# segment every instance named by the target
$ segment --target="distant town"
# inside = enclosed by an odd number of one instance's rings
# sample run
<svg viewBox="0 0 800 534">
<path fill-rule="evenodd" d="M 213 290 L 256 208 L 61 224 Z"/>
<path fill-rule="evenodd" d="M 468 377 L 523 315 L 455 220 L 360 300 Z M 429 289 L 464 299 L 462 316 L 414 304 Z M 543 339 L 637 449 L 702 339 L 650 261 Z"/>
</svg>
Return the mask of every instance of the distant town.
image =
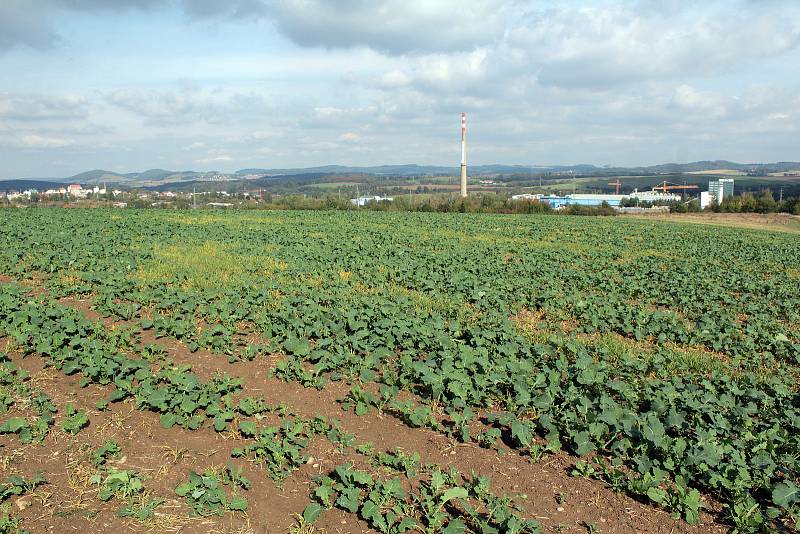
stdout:
<svg viewBox="0 0 800 534">
<path fill-rule="evenodd" d="M 477 167 L 468 181 L 468 197 L 461 197 L 456 173 L 414 174 L 408 166 L 401 166 L 407 174 L 377 174 L 374 167 L 333 172 L 306 172 L 282 170 L 293 174 L 269 174 L 264 170 L 251 169 L 230 174 L 214 173 L 190 173 L 172 174 L 167 171 L 149 171 L 115 180 L 123 175 L 100 171 L 75 176 L 85 180 L 62 184 L 45 180 L 0 181 L 0 203 L 10 206 L 68 206 L 183 209 L 196 208 L 380 209 L 385 210 L 521 212 L 539 211 L 592 213 L 592 209 L 604 209 L 604 213 L 656 214 L 674 212 L 722 211 L 729 212 L 783 212 L 800 214 L 800 172 L 789 169 L 800 164 L 782 164 L 780 171 L 768 168 L 744 170 L 727 168 L 669 173 L 660 167 L 643 174 L 640 169 L 621 170 L 620 174 L 610 175 L 603 169 L 561 168 L 524 172 L 518 167 Z M 400 172 L 397 167 L 380 170 Z"/>
</svg>

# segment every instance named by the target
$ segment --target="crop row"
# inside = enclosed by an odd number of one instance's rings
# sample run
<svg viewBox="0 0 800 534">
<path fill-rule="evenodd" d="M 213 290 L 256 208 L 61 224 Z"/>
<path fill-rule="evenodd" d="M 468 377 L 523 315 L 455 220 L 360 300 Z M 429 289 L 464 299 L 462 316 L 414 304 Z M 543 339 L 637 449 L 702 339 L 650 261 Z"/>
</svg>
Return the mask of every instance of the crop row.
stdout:
<svg viewBox="0 0 800 534">
<path fill-rule="evenodd" d="M 242 216 L 222 214 L 200 225 L 181 224 L 166 215 L 134 212 L 112 220 L 102 211 L 77 214 L 47 211 L 23 214 L 4 212 L 5 239 L 0 264 L 6 273 L 57 273 L 47 284 L 62 293 L 98 293 L 97 297 L 123 316 L 130 316 L 142 306 L 165 307 L 174 299 L 199 315 L 215 316 L 209 304 L 220 301 L 219 316 L 222 321 L 231 309 L 253 307 L 251 291 L 304 299 L 322 286 L 331 294 L 313 304 L 335 303 L 356 291 L 366 291 L 379 306 L 386 300 L 386 289 L 396 288 L 422 305 L 420 294 L 449 319 L 465 306 L 479 314 L 494 311 L 510 316 L 524 308 L 543 312 L 550 322 L 571 321 L 582 332 L 614 332 L 639 339 L 703 346 L 746 362 L 752 359 L 798 362 L 800 347 L 796 326 L 800 323 L 799 281 L 796 271 L 800 254 L 789 237 L 720 235 L 724 230 L 669 231 L 659 227 L 632 228 L 623 222 L 566 223 L 556 218 L 533 218 L 529 225 L 514 219 L 437 217 L 418 215 L 401 218 L 396 214 L 262 214 L 255 222 Z M 183 244 L 179 252 L 187 257 L 207 252 L 206 243 L 216 244 L 235 265 L 220 264 L 219 282 L 244 298 L 232 299 L 209 273 L 198 272 L 191 262 L 168 269 L 157 266 L 180 255 L 163 255 L 167 241 Z M 192 287 L 188 294 L 162 292 L 165 286 Z M 647 231 L 647 240 L 630 238 L 624 232 Z M 284 311 L 297 303 L 285 302 Z"/>
<path fill-rule="evenodd" d="M 0 283 L 0 333 L 11 338 L 18 350 L 46 358 L 48 364 L 68 375 L 79 374 L 83 385 L 94 384 L 112 386 L 107 402 L 122 402 L 129 398 L 138 409 L 158 413 L 163 427 L 178 425 L 190 430 L 208 426 L 218 432 L 233 430 L 245 444 L 232 450 L 232 458 L 246 458 L 263 467 L 277 486 L 309 459 L 304 450 L 315 436 L 321 436 L 343 448 L 354 446 L 353 436 L 343 432 L 335 421 L 329 422 L 320 416 L 306 421 L 292 415 L 283 407 L 272 406 L 257 398 L 242 396 L 241 379 L 223 376 L 204 382 L 186 366 L 168 366 L 166 361 L 131 358 L 124 353 L 134 348 L 124 330 L 109 332 L 98 323 L 87 319 L 75 311 L 43 298 L 32 298 L 23 289 Z M 455 474 L 451 474 L 446 489 L 437 466 L 429 466 L 431 481 L 423 483 L 432 489 L 433 508 L 411 495 L 397 520 L 405 525 L 422 528 L 427 532 L 465 532 L 467 523 L 482 529 L 469 531 L 515 533 L 538 532 L 538 523 L 523 520 L 509 498 L 496 496 L 489 491 L 488 480 L 481 479 L 482 494 L 470 493 L 459 485 L 465 483 Z M 236 483 L 245 489 L 250 484 L 229 466 L 230 476 L 221 478 L 214 473 L 190 474 L 189 481 L 176 488 L 177 495 L 185 497 L 195 513 L 205 514 L 223 510 L 245 510 L 248 502 L 242 497 L 227 497 L 218 484 Z M 101 486 L 100 498 L 106 500 L 124 492 L 140 493 L 142 486 L 141 478 L 135 473 L 112 468 L 98 473 L 95 483 Z M 353 512 L 387 532 L 403 532 L 395 524 L 381 523 L 377 517 L 367 516 L 363 506 L 355 506 Z M 273 411 L 282 417 L 280 425 L 262 426 L 252 417 Z M 8 363 L 6 383 L 23 388 L 24 375 L 17 378 L 14 366 Z M 113 443 L 95 451 L 100 466 L 106 455 L 114 453 Z M 308 520 L 316 519 L 323 510 L 310 508 L 305 515 Z M 444 503 L 459 498 L 461 506 L 444 509 Z M 342 464 L 331 476 L 353 467 Z M 141 512 L 122 508 L 123 515 Z M 442 501 L 441 493 L 450 495 Z"/>
</svg>

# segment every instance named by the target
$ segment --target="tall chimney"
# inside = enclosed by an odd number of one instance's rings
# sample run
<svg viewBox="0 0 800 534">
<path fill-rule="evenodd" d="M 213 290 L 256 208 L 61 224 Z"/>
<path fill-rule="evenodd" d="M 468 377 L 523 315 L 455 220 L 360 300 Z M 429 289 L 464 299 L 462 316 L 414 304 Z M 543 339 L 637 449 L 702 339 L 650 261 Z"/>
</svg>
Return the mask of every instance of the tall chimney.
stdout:
<svg viewBox="0 0 800 534">
<path fill-rule="evenodd" d="M 467 197 L 467 177 L 466 154 L 466 113 L 462 112 L 461 117 L 461 146 L 462 152 L 460 170 L 460 197 Z"/>
</svg>

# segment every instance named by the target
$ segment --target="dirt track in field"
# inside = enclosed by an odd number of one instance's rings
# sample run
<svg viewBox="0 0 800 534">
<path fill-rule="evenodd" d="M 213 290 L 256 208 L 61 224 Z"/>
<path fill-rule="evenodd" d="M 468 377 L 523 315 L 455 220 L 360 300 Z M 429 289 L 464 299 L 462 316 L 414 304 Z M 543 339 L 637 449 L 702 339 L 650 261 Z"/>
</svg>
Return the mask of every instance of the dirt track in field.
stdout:
<svg viewBox="0 0 800 534">
<path fill-rule="evenodd" d="M 783 213 L 762 214 L 752 213 L 689 213 L 685 214 L 651 215 L 628 214 L 620 215 L 620 217 L 679 222 L 750 229 L 776 231 L 790 233 L 800 233 L 800 216 Z"/>
</svg>

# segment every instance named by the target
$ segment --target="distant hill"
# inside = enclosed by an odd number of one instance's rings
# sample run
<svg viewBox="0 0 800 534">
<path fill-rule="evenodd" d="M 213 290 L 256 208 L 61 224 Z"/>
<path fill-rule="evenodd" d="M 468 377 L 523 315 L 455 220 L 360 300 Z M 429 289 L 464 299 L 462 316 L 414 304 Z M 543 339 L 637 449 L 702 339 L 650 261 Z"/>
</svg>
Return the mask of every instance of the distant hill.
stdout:
<svg viewBox="0 0 800 534">
<path fill-rule="evenodd" d="M 63 183 L 89 183 L 96 184 L 102 182 L 135 186 L 163 182 L 176 182 L 200 179 L 217 176 L 218 172 L 176 171 L 161 169 L 150 169 L 142 172 L 122 173 L 100 169 L 95 169 L 68 177 L 51 179 Z"/>
<path fill-rule="evenodd" d="M 140 172 L 124 173 L 100 169 L 88 171 L 64 178 L 30 178 L 44 182 L 97 184 L 101 183 L 126 185 L 132 187 L 154 187 L 164 184 L 186 184 L 192 182 L 218 182 L 261 179 L 265 177 L 279 177 L 283 180 L 289 180 L 291 176 L 338 175 L 367 175 L 392 177 L 433 176 L 453 176 L 458 174 L 458 167 L 414 164 L 393 165 L 361 166 L 330 165 L 304 168 L 245 168 L 232 173 L 222 173 L 215 171 L 202 172 L 189 170 L 177 171 L 162 169 L 151 169 Z M 649 176 L 718 171 L 736 171 L 752 175 L 787 172 L 800 169 L 800 162 L 752 163 L 743 164 L 723 160 L 713 161 L 701 161 L 680 164 L 674 163 L 637 167 L 625 167 L 599 166 L 588 164 L 564 165 L 514 165 L 498 164 L 474 165 L 469 167 L 470 176 L 557 174 L 592 176 Z"/>
<path fill-rule="evenodd" d="M 162 169 L 152 169 L 139 173 L 129 173 L 125 176 L 141 180 L 156 181 L 163 180 L 168 177 L 177 174 L 175 171 L 171 171 Z"/>
<path fill-rule="evenodd" d="M 281 188 L 296 188 L 311 184 L 330 183 L 366 183 L 376 178 L 377 174 L 357 173 L 338 173 L 308 172 L 310 173 L 279 175 L 263 175 L 254 179 L 242 179 L 222 181 L 194 180 L 178 183 L 167 183 L 145 186 L 145 189 L 156 191 L 190 192 L 195 188 L 199 191 L 226 191 L 231 192 L 241 190 L 250 190 L 260 188 L 268 189 Z"/>
<path fill-rule="evenodd" d="M 699 161 L 690 163 L 680 164 L 673 163 L 641 167 L 625 168 L 627 167 L 614 168 L 614 170 L 629 171 L 634 171 L 651 174 L 653 173 L 670 174 L 720 170 L 734 170 L 744 172 L 753 172 L 766 174 L 770 172 L 786 172 L 798 168 L 798 162 L 754 163 L 737 163 L 725 160 L 716 160 L 714 161 Z"/>
<path fill-rule="evenodd" d="M 22 191 L 31 189 L 35 189 L 39 191 L 50 189 L 55 189 L 63 186 L 63 183 L 54 181 L 36 180 L 5 180 L 0 182 L 0 192 Z"/>
<path fill-rule="evenodd" d="M 238 170 L 235 174 L 239 176 L 250 175 L 285 176 L 304 174 L 364 174 L 402 176 L 441 175 L 453 175 L 459 172 L 459 167 L 408 164 L 396 165 L 368 166 L 351 166 L 331 165 L 306 168 L 281 168 L 277 169 L 259 168 L 253 168 Z M 489 165 L 474 165 L 469 167 L 470 175 L 479 175 L 524 172 L 541 172 L 556 169 L 561 169 L 562 167 L 491 164 Z M 565 168 L 595 169 L 597 167 L 584 165 L 579 165 Z"/>
<path fill-rule="evenodd" d="M 126 177 L 119 173 L 98 169 L 88 171 L 69 177 L 58 180 L 63 183 L 97 183 L 105 181 L 108 182 L 113 182 L 126 181 Z"/>
<path fill-rule="evenodd" d="M 506 174 L 546 173 L 603 174 L 675 174 L 722 169 L 736 170 L 743 172 L 763 172 L 765 175 L 770 172 L 786 172 L 800 168 L 799 162 L 753 163 L 742 164 L 723 160 L 716 161 L 701 161 L 682 164 L 674 163 L 636 167 L 617 167 L 609 166 L 601 167 L 590 164 L 560 165 L 515 165 L 499 164 L 473 165 L 468 168 L 471 176 Z M 251 168 L 239 170 L 235 174 L 239 176 L 250 175 L 285 176 L 314 173 L 328 174 L 333 173 L 339 174 L 344 173 L 375 174 L 401 176 L 440 175 L 455 175 L 460 170 L 455 166 L 432 166 L 409 164 L 359 167 L 334 165 L 306 168 Z"/>
<path fill-rule="evenodd" d="M 398 176 L 423 175 L 430 174 L 451 174 L 457 171 L 457 167 L 431 166 L 424 166 L 412 164 L 404 165 L 389 165 L 362 167 L 356 166 L 329 165 L 306 168 L 254 168 L 238 170 L 235 174 L 240 176 L 247 175 L 289 176 L 303 174 L 326 174 L 355 173 L 378 174 L 388 174 Z"/>
</svg>

